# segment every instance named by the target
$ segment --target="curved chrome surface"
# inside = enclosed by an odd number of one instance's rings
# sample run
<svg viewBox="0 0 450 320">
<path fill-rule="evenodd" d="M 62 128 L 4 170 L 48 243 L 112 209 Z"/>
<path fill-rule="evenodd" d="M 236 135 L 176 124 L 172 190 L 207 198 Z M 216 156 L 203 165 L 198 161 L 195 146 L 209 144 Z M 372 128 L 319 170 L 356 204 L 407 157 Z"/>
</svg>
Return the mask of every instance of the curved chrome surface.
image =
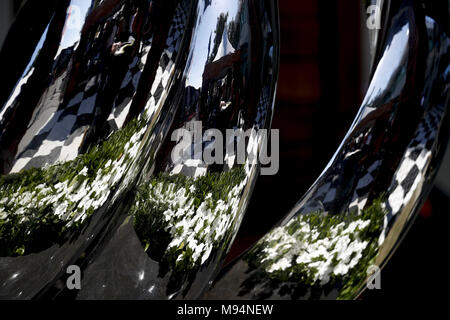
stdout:
<svg viewBox="0 0 450 320">
<path fill-rule="evenodd" d="M 213 127 L 223 132 L 227 129 L 270 128 L 278 69 L 278 14 L 276 1 L 231 0 L 102 0 L 62 0 L 48 8 L 39 3 L 39 14 L 32 14 L 37 2 L 28 1 L 14 24 L 0 55 L 16 59 L 0 62 L 11 76 L 0 97 L 0 299 L 65 298 L 90 299 L 140 299 L 197 298 L 215 275 L 237 231 L 258 173 L 258 166 L 248 162 L 240 166 L 231 160 L 222 165 L 206 165 L 196 155 L 176 161 L 170 156 L 175 144 L 171 138 L 176 129 L 197 130 L 196 121 L 202 121 L 203 131 Z M 80 291 L 66 288 L 67 268 L 72 265 L 80 266 L 82 277 Z M 188 154 L 208 146 L 196 140 L 182 151 Z M 25 29 L 29 34 L 29 41 L 23 43 Z M 252 142 L 259 149 L 262 140 Z M 17 45 L 22 51 L 13 53 Z"/>
<path fill-rule="evenodd" d="M 372 80 L 359 112 L 341 145 L 328 165 L 318 179 L 279 225 L 266 235 L 252 248 L 241 257 L 226 267 L 213 288 L 206 294 L 206 298 L 253 299 L 353 299 L 365 288 L 372 265 L 383 267 L 407 230 L 431 187 L 449 135 L 448 116 L 450 73 L 449 7 L 447 3 L 430 1 L 390 1 L 390 18 L 384 42 L 379 44 L 381 50 Z"/>
</svg>

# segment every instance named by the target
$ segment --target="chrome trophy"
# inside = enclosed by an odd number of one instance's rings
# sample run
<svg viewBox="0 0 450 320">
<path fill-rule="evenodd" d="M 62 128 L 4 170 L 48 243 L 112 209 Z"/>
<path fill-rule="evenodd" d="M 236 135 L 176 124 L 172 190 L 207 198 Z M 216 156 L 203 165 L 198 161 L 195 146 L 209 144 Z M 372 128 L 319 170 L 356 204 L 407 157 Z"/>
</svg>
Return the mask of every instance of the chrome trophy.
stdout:
<svg viewBox="0 0 450 320">
<path fill-rule="evenodd" d="M 9 76 L 0 98 L 0 299 L 190 299 L 200 297 L 216 274 L 237 232 L 251 194 L 260 167 L 253 161 L 240 162 L 225 149 L 214 146 L 217 154 L 223 154 L 222 163 L 205 163 L 201 157 L 218 137 L 203 137 L 212 128 L 225 135 L 226 131 L 270 129 L 278 71 L 278 11 L 276 1 L 233 0 L 221 1 L 213 0 L 64 0 L 46 2 L 26 1 L 9 33 L 1 53 L 2 68 Z M 265 141 L 252 135 L 248 149 L 259 150 Z M 193 135 L 192 143 L 181 143 L 180 129 Z M 80 283 L 70 282 L 70 270 L 81 272 Z M 240 136 L 236 133 L 231 143 L 239 143 Z"/>
<path fill-rule="evenodd" d="M 392 255 L 410 226 L 429 192 L 446 147 L 449 135 L 448 109 L 449 103 L 450 69 L 449 6 L 446 1 L 372 1 L 382 5 L 382 28 L 371 34 L 376 46 L 372 79 L 361 107 L 345 138 L 324 171 L 297 204 L 279 224 L 241 257 L 225 267 L 215 285 L 205 297 L 215 299 L 355 299 L 368 287 L 377 285 L 379 273 Z"/>
</svg>

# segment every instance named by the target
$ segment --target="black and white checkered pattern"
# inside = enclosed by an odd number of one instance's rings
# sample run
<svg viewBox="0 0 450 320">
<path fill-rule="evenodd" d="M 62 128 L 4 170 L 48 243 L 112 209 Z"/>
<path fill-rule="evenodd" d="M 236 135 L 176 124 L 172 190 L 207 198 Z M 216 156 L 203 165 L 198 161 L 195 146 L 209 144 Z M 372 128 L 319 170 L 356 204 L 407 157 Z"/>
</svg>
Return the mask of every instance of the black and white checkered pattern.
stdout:
<svg viewBox="0 0 450 320">
<path fill-rule="evenodd" d="M 212 148 L 214 141 L 209 141 L 207 142 L 195 142 L 184 150 L 182 159 L 172 164 L 170 172 L 172 174 L 182 174 L 195 177 L 206 174 L 208 167 L 202 160 L 202 153 L 195 154 L 195 150 L 207 150 L 208 148 Z M 260 98 L 257 106 L 257 110 L 254 122 L 253 123 L 253 128 L 255 131 L 263 128 L 265 123 L 268 111 L 270 107 L 270 87 L 267 85 L 262 88 Z M 224 160 L 224 170 L 229 170 L 237 164 L 237 159 L 235 154 L 228 154 L 225 149 Z M 247 155 L 251 152 L 257 153 L 257 145 L 261 143 L 258 139 L 250 138 L 246 147 Z M 184 128 L 192 133 L 194 129 L 193 124 L 194 119 L 193 119 L 185 124 Z M 242 127 L 244 121 L 240 115 L 237 127 Z M 234 143 L 238 143 L 239 136 L 237 136 Z M 233 143 L 230 141 L 225 141 L 225 143 Z M 247 162 L 247 166 L 252 165 Z"/>
<path fill-rule="evenodd" d="M 148 105 L 156 106 L 160 100 L 167 85 L 169 78 L 172 73 L 187 21 L 189 5 L 189 1 L 184 0 L 180 2 L 176 9 L 171 26 L 169 30 L 165 48 L 161 57 L 154 82 L 150 91 L 149 100 L 152 100 Z M 122 127 L 129 110 L 134 94 L 135 93 L 151 47 L 152 38 L 144 42 L 138 56 L 134 58 L 122 83 L 111 113 L 108 119 L 108 123 L 111 129 L 117 130 Z"/>
<path fill-rule="evenodd" d="M 107 120 L 109 126 L 111 131 L 122 128 L 129 110 L 141 76 L 151 47 L 152 39 L 142 42 L 140 52 L 133 60 L 130 64 L 114 102 L 112 110 Z"/>
<path fill-rule="evenodd" d="M 95 110 L 99 81 L 99 75 L 94 75 L 87 81 L 80 84 L 78 93 L 64 106 L 55 98 L 63 86 L 62 81 L 65 77 L 65 73 L 50 86 L 37 109 L 29 127 L 38 126 L 37 130 L 32 133 L 32 138 L 22 140 L 11 172 L 16 172 L 33 167 L 39 167 L 61 161 L 68 161 L 76 158 L 80 146 L 95 114 Z M 148 99 L 146 110 L 150 116 L 159 104 L 165 92 L 169 78 L 173 71 L 176 57 L 181 43 L 182 31 L 187 21 L 188 1 L 181 1 L 176 10 L 166 43 Z M 111 130 L 117 130 L 122 128 L 147 59 L 153 39 L 143 40 L 139 52 L 130 64 L 117 95 L 111 112 L 107 120 Z M 45 110 L 51 99 L 57 100 L 52 114 L 44 117 L 39 117 Z"/>
<path fill-rule="evenodd" d="M 186 176 L 193 177 L 201 176 L 206 174 L 207 170 L 207 166 L 203 160 L 203 149 L 213 142 L 206 143 L 202 141 L 195 141 L 193 140 L 191 144 L 186 146 L 186 148 L 182 150 L 182 155 L 177 159 L 170 159 L 174 161 L 171 166 L 170 174 L 182 174 Z M 203 137 L 199 127 L 196 127 L 196 123 L 197 119 L 194 118 L 184 124 L 183 129 L 187 130 L 195 140 L 196 135 L 194 131 L 198 130 L 197 134 L 200 134 L 200 140 Z"/>
<path fill-rule="evenodd" d="M 53 84 L 49 87 L 39 105 L 36 109 L 27 131 L 19 144 L 16 160 L 10 172 L 17 172 L 23 169 L 28 169 L 32 167 L 38 167 L 48 164 L 52 164 L 59 161 L 66 161 L 74 159 L 78 153 L 78 149 L 91 122 L 93 117 L 94 107 L 97 95 L 97 76 L 93 77 L 83 84 L 83 90 L 75 95 L 67 104 L 64 108 L 59 105 L 64 84 L 65 72 L 61 77 L 55 80 Z"/>
<path fill-rule="evenodd" d="M 185 0 L 183 0 L 177 7 L 175 13 L 168 35 L 168 38 L 166 42 L 167 52 L 168 57 L 174 60 L 171 55 L 176 55 L 179 48 L 179 42 L 183 35 L 185 31 L 188 17 L 188 13 L 190 2 Z"/>
<path fill-rule="evenodd" d="M 375 179 L 376 173 L 380 167 L 382 162 L 381 160 L 377 160 L 363 173 L 365 173 L 358 181 L 353 195 L 352 200 L 349 206 L 349 212 L 356 212 L 360 213 L 364 208 L 366 206 L 372 183 Z"/>
<path fill-rule="evenodd" d="M 355 186 L 353 195 L 344 196 L 344 198 L 352 198 L 348 205 L 342 203 L 342 205 L 347 207 L 349 211 L 353 212 L 355 211 L 360 212 L 366 205 L 372 182 L 374 181 L 376 172 L 380 167 L 382 163 L 380 159 L 374 159 L 368 167 L 362 167 L 357 170 L 351 171 L 354 177 L 353 182 L 350 180 L 343 180 L 343 171 L 349 168 L 344 168 L 351 157 L 362 152 L 361 147 L 363 147 L 366 141 L 370 141 L 371 130 L 369 129 L 353 138 L 353 142 L 347 149 L 344 155 L 335 159 L 333 163 L 329 168 L 327 172 L 316 185 L 316 189 L 310 190 L 309 195 L 306 199 L 301 209 L 301 213 L 322 212 L 329 212 L 333 205 L 337 197 L 343 198 L 343 195 L 338 195 L 338 193 L 343 191 L 346 184 L 352 183 Z M 352 161 L 350 165 L 353 169 Z M 343 208 L 334 208 L 340 210 Z"/>
<path fill-rule="evenodd" d="M 214 139 L 210 141 L 194 141 L 183 150 L 181 157 L 171 164 L 170 174 L 182 174 L 188 176 L 195 177 L 205 175 L 208 171 L 208 165 L 203 160 L 203 153 L 213 148 L 215 142 Z M 255 155 L 253 163 L 246 161 L 245 166 L 246 170 L 250 170 L 251 166 L 255 164 L 258 147 L 261 143 L 261 138 L 257 136 L 256 128 L 254 128 L 254 134 L 249 137 L 246 147 L 246 152 L 245 159 L 249 159 L 248 155 L 251 153 Z M 228 148 L 225 148 L 224 153 L 224 157 L 223 170 L 227 171 L 230 170 L 238 164 L 235 149 L 230 153 L 228 153 Z M 226 135 L 223 142 L 227 145 L 238 145 L 240 141 L 241 135 L 231 136 L 229 141 L 225 141 Z M 191 137 L 195 137 L 194 133 L 195 129 L 194 124 L 195 120 L 191 120 L 184 125 L 184 128 L 191 133 Z M 235 128 L 236 130 L 240 130 L 239 128 Z"/>
<path fill-rule="evenodd" d="M 444 110 L 443 106 L 433 108 L 427 112 L 419 125 L 414 138 L 409 145 L 389 187 L 387 193 L 386 207 L 388 212 L 385 219 L 385 231 L 388 232 L 388 225 L 392 224 L 393 219 L 404 207 L 412 198 L 413 194 L 420 183 L 424 180 L 425 174 L 432 156 L 432 151 L 434 146 L 436 134 L 439 128 Z M 340 178 L 342 174 L 342 161 L 335 161 L 330 172 L 324 177 L 316 190 L 312 190 L 301 211 L 303 213 L 318 211 L 327 212 L 330 206 L 335 200 L 341 183 Z M 362 170 L 361 173 L 355 171 L 354 175 L 358 175 L 355 190 L 348 208 L 350 212 L 361 212 L 366 205 L 371 189 L 371 187 L 382 164 L 382 159 L 377 159 L 366 169 Z M 353 150 L 346 153 L 345 159 L 359 150 Z"/>
<path fill-rule="evenodd" d="M 386 205 L 387 213 L 384 223 L 384 232 L 382 236 L 386 236 L 396 217 L 409 202 L 414 199 L 413 195 L 423 182 L 432 157 L 432 153 L 436 143 L 436 135 L 439 130 L 445 109 L 443 105 L 432 108 L 427 112 L 416 130 L 415 137 L 410 143 L 396 172 L 387 193 L 387 201 Z"/>
<path fill-rule="evenodd" d="M 179 31 L 184 29 L 187 22 L 190 2 L 186 0 L 180 2 L 175 11 L 174 17 L 168 35 L 163 53 L 161 57 L 154 81 L 150 90 L 145 110 L 150 117 L 161 102 L 163 97 L 166 95 L 168 87 L 167 84 L 174 70 L 176 60 L 183 36 L 182 32 Z"/>
<path fill-rule="evenodd" d="M 266 119 L 267 113 L 270 107 L 270 87 L 267 85 L 263 87 L 261 91 L 261 95 L 257 106 L 257 112 L 255 120 L 255 126 L 257 129 L 261 129 L 265 126 L 264 125 Z"/>
</svg>

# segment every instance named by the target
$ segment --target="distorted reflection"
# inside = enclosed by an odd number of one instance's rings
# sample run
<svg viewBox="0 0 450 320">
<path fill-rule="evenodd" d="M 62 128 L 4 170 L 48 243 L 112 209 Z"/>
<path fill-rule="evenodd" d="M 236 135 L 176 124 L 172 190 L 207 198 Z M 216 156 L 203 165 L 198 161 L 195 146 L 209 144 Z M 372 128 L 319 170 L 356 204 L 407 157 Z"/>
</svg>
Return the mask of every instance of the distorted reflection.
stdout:
<svg viewBox="0 0 450 320">
<path fill-rule="evenodd" d="M 195 141 L 182 152 L 187 156 L 175 162 L 170 155 L 175 143 L 170 140 L 173 131 L 182 127 L 193 132 L 195 122 L 201 121 L 204 131 L 214 128 L 224 133 L 228 129 L 261 129 L 270 126 L 277 71 L 277 7 L 271 2 L 243 1 L 132 0 L 74 1 L 63 0 L 56 7 L 43 35 L 37 44 L 26 68 L 0 112 L 0 156 L 1 160 L 0 199 L 0 296 L 10 298 L 38 298 L 75 297 L 63 286 L 66 265 L 75 262 L 83 269 L 83 284 L 77 298 L 174 298 L 180 296 L 199 296 L 220 264 L 240 224 L 258 169 L 253 162 L 238 164 L 234 156 L 225 152 L 225 164 L 208 166 L 197 153 L 212 147 L 213 141 Z M 260 148 L 261 139 L 249 139 L 247 151 Z M 31 274 L 42 274 L 39 279 Z"/>
<path fill-rule="evenodd" d="M 239 165 L 235 156 L 227 153 L 226 145 L 222 146 L 226 161 L 222 164 L 208 164 L 203 161 L 202 152 L 213 145 L 216 140 L 206 141 L 202 139 L 204 131 L 213 128 L 225 135 L 227 129 L 260 129 L 267 125 L 267 117 L 271 114 L 274 80 L 273 36 L 269 13 L 263 3 L 256 3 L 249 1 L 230 1 L 226 6 L 220 1 L 205 2 L 200 1 L 196 9 L 197 16 L 187 63 L 181 83 L 181 94 L 167 138 L 162 144 L 153 161 L 147 164 L 146 169 L 152 177 L 143 179 L 139 182 L 135 203 L 131 210 L 135 232 L 151 261 L 132 267 L 145 270 L 149 277 L 139 283 L 135 279 L 137 273 L 129 272 L 126 282 L 137 283 L 137 289 L 122 286 L 123 297 L 136 296 L 136 292 L 158 298 L 188 298 L 197 297 L 209 283 L 209 277 L 217 268 L 238 229 L 248 198 L 252 182 L 257 174 L 257 166 L 251 161 Z M 82 298 L 102 297 L 117 294 L 112 291 L 119 286 L 112 270 L 105 270 L 104 264 L 99 263 L 87 269 L 87 276 L 92 278 L 104 271 L 103 281 L 108 284 L 105 291 L 94 284 L 80 293 Z M 169 139 L 173 131 L 183 127 L 194 135 L 194 141 L 182 150 L 183 156 L 175 162 L 171 155 L 176 142 Z M 260 137 L 250 137 L 246 147 L 247 154 L 262 144 Z M 119 246 L 120 238 L 118 230 L 117 238 L 109 243 L 107 251 Z M 163 283 L 158 291 L 144 289 L 156 281 Z M 251 15 L 259 16 L 258 24 L 248 23 Z M 116 264 L 127 263 L 124 257 L 114 257 Z M 230 143 L 238 142 L 243 138 L 238 135 Z M 126 220 L 122 228 L 129 228 L 130 221 Z M 141 254 L 137 251 L 128 255 Z"/>
<path fill-rule="evenodd" d="M 393 17 L 373 78 L 358 115 L 338 150 L 320 177 L 279 225 L 266 235 L 248 252 L 238 259 L 226 270 L 206 297 L 216 299 L 221 297 L 250 299 L 354 299 L 365 286 L 369 267 L 374 264 L 380 266 L 384 264 L 399 241 L 418 210 L 432 183 L 437 164 L 442 156 L 440 145 L 446 133 L 449 83 L 449 38 L 442 27 L 430 16 L 420 16 L 408 2 L 404 2 Z M 424 30 L 419 30 L 421 25 L 417 19 L 423 19 Z M 427 35 L 428 40 L 423 42 L 422 35 Z"/>
<path fill-rule="evenodd" d="M 151 34 L 135 34 L 133 28 L 138 29 L 138 21 L 143 24 L 143 13 L 146 9 L 127 2 L 113 15 L 105 7 L 114 1 L 107 1 L 100 4 L 93 4 L 78 41 L 66 48 L 60 49 L 52 64 L 48 64 L 51 74 L 46 88 L 42 88 L 40 97 L 36 85 L 22 86 L 19 94 L 13 101 L 2 120 L 2 155 L 11 161 L 3 161 L 3 170 L 13 174 L 2 177 L 2 214 L 8 221 L 1 226 L 15 233 L 2 239 L 15 242 L 1 247 L 10 254 L 32 253 L 49 245 L 46 240 L 38 241 L 42 236 L 34 233 L 38 228 L 51 244 L 56 235 L 79 224 L 105 203 L 113 189 L 122 178 L 130 164 L 136 158 L 139 146 L 156 105 L 154 96 L 147 102 L 139 118 L 126 119 L 129 114 L 132 103 L 151 45 Z M 115 40 L 134 35 L 140 40 L 127 54 L 117 55 Z M 42 60 L 47 59 L 54 43 L 46 42 L 33 66 L 35 71 L 44 67 Z M 61 15 L 57 30 L 51 29 L 52 34 L 64 33 L 62 43 L 70 29 L 64 22 L 65 16 Z M 89 22 L 95 17 L 105 16 L 106 21 Z M 36 103 L 34 110 L 28 107 L 32 102 Z M 161 74 L 154 82 L 163 81 Z M 171 38 L 172 43 L 176 43 L 179 39 Z M 35 95 L 31 102 L 30 91 Z"/>
</svg>

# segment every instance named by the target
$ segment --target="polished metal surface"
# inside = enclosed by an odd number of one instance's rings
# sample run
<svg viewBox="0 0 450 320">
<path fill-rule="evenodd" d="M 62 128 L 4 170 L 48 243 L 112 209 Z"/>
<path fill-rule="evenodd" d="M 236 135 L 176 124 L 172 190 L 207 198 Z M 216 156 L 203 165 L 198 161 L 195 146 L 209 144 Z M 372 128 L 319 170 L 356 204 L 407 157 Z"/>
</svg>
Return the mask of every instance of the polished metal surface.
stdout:
<svg viewBox="0 0 450 320">
<path fill-rule="evenodd" d="M 389 7 L 385 33 L 378 35 L 378 54 L 371 83 L 358 114 L 341 145 L 321 175 L 284 219 L 245 254 L 226 267 L 212 289 L 206 294 L 205 298 L 241 299 L 354 299 L 365 289 L 372 270 L 385 265 L 413 221 L 431 187 L 445 148 L 449 133 L 448 114 L 450 75 L 449 6 L 446 2 L 424 1 L 385 1 Z"/>
<path fill-rule="evenodd" d="M 250 160 L 241 165 L 224 147 L 225 163 L 208 165 L 200 155 L 212 145 L 201 137 L 208 129 L 228 130 L 270 129 L 278 70 L 278 21 L 276 1 L 236 0 L 48 0 L 47 5 L 27 0 L 11 29 L 0 54 L 0 67 L 7 76 L 0 92 L 0 299 L 353 299 L 364 290 L 372 266 L 384 267 L 407 232 L 431 187 L 448 139 L 449 69 L 449 7 L 444 1 L 382 1 L 382 29 L 372 32 L 374 64 L 371 84 L 352 126 L 323 173 L 285 218 L 250 250 L 223 269 L 211 290 L 205 292 L 215 279 L 242 220 L 260 167 Z M 70 288 L 67 281 L 73 266 L 81 268 L 80 288 Z M 195 140 L 179 150 L 179 128 L 192 133 Z M 265 141 L 249 138 L 249 150 L 261 148 Z M 173 157 L 175 148 L 182 157 Z"/>
<path fill-rule="evenodd" d="M 176 160 L 170 155 L 174 148 L 173 133 L 180 127 L 195 133 L 201 120 L 200 134 L 209 129 L 270 129 L 278 70 L 278 14 L 276 1 L 233 0 L 102 0 L 64 0 L 43 2 L 28 1 L 21 10 L 0 53 L 0 63 L 9 76 L 0 97 L 0 299 L 161 299 L 198 298 L 216 274 L 242 220 L 259 168 L 252 161 L 239 165 L 229 157 L 225 164 L 206 165 L 194 152 L 208 147 L 207 142 L 196 141 L 181 151 L 190 156 Z M 71 291 L 66 285 L 68 266 L 79 266 L 82 276 L 80 289 Z M 253 144 L 258 149 L 264 141 L 254 139 Z"/>
</svg>

